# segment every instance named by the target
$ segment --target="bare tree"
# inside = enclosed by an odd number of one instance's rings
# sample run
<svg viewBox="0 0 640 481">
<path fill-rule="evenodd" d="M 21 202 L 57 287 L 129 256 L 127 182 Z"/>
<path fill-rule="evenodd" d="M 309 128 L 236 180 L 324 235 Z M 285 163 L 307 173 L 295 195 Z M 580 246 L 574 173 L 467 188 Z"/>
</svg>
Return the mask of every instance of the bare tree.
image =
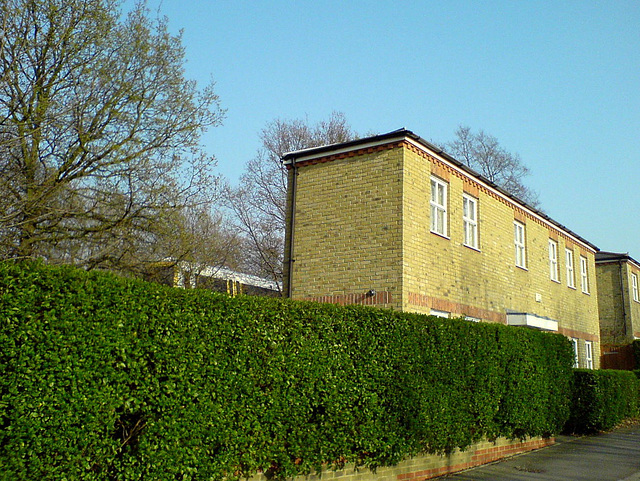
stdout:
<svg viewBox="0 0 640 481">
<path fill-rule="evenodd" d="M 212 212 L 206 205 L 201 208 L 193 208 L 177 213 L 178 219 L 171 224 L 177 228 L 173 234 L 162 237 L 157 244 L 158 258 L 162 257 L 161 253 L 170 253 L 170 257 L 176 262 L 184 260 L 195 265 L 209 268 L 214 267 L 225 267 L 233 269 L 238 269 L 239 265 L 241 239 L 229 220 L 220 212 Z"/>
<path fill-rule="evenodd" d="M 312 125 L 306 120 L 298 119 L 289 121 L 278 119 L 268 123 L 260 135 L 262 145 L 255 158 L 248 162 L 237 188 L 227 187 L 227 205 L 233 213 L 239 228 L 245 239 L 244 250 L 244 268 L 247 272 L 281 282 L 284 251 L 285 210 L 287 187 L 287 173 L 281 162 L 281 157 L 284 153 L 311 147 L 344 142 L 356 138 L 344 115 L 338 112 L 333 112 L 328 120 Z"/>
<path fill-rule="evenodd" d="M 459 126 L 455 133 L 456 137 L 453 141 L 445 144 L 445 149 L 456 158 L 481 174 L 492 182 L 498 185 L 510 193 L 534 207 L 539 205 L 538 194 L 523 183 L 523 179 L 531 172 L 522 162 L 519 155 L 506 151 L 499 143 L 497 139 L 481 130 L 477 133 L 473 133 L 469 127 Z"/>
<path fill-rule="evenodd" d="M 223 114 L 212 84 L 200 90 L 183 76 L 184 52 L 180 36 L 169 35 L 166 19 L 151 20 L 142 2 L 122 21 L 116 0 L 5 0 L 0 3 L 0 70 L 3 76 L 0 85 L 0 256 L 21 258 L 44 257 L 52 261 L 69 260 L 88 267 L 117 265 L 158 253 L 148 247 L 180 227 L 180 214 L 190 207 L 207 204 L 217 194 L 214 161 L 200 150 L 199 139 L 205 128 L 220 124 Z"/>
</svg>

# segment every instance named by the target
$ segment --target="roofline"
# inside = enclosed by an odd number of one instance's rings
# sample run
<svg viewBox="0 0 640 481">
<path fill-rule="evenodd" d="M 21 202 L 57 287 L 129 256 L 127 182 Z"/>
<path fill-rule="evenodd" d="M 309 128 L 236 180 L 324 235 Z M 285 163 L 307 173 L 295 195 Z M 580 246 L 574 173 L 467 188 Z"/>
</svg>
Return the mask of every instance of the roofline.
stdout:
<svg viewBox="0 0 640 481">
<path fill-rule="evenodd" d="M 203 276 L 236 281 L 248 285 L 273 290 L 281 290 L 282 286 L 280 282 L 260 277 L 255 275 L 239 272 L 224 266 L 215 266 L 182 260 L 169 257 L 162 260 L 157 264 L 164 264 L 167 266 L 175 266 L 182 269 L 196 271 Z"/>
<path fill-rule="evenodd" d="M 599 251 L 598 255 L 605 258 L 598 259 L 596 256 L 596 264 L 603 264 L 622 261 L 627 261 L 635 265 L 640 270 L 640 262 L 637 261 L 627 253 L 619 253 L 604 251 Z"/>
<path fill-rule="evenodd" d="M 403 128 L 387 133 L 336 144 L 332 144 L 285 153 L 281 158 L 285 166 L 293 165 L 297 162 L 309 160 L 326 155 L 327 153 L 338 154 L 351 151 L 357 148 L 367 148 L 387 144 L 396 140 L 410 140 L 415 145 L 427 149 L 483 184 L 526 210 L 543 221 L 551 224 L 566 233 L 576 241 L 589 247 L 595 252 L 601 251 L 598 247 L 577 234 L 539 210 L 523 201 L 461 162 L 443 150 L 409 130 Z"/>
<path fill-rule="evenodd" d="M 356 148 L 369 147 L 386 144 L 394 140 L 401 140 L 411 135 L 418 138 L 415 134 L 403 128 L 388 133 L 362 138 L 340 143 L 331 144 L 303 149 L 286 153 L 282 155 L 281 159 L 284 165 L 289 165 L 296 161 L 302 161 L 317 157 L 321 154 L 328 152 L 337 153 L 347 152 Z"/>
</svg>

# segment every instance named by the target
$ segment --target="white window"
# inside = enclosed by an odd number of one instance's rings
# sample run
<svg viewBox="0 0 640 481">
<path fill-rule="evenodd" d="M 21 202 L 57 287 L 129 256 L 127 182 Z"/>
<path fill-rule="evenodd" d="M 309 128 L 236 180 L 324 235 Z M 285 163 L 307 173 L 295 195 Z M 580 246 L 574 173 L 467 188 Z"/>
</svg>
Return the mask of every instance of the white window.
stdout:
<svg viewBox="0 0 640 481">
<path fill-rule="evenodd" d="M 447 236 L 447 184 L 439 179 L 432 176 L 431 181 L 431 231 L 443 236 Z"/>
<path fill-rule="evenodd" d="M 578 342 L 578 339 L 572 338 L 571 341 L 573 350 L 574 358 L 574 362 L 573 367 L 578 369 L 579 365 Z"/>
<path fill-rule="evenodd" d="M 567 248 L 565 252 L 566 252 L 566 265 L 567 285 L 571 288 L 575 288 L 574 262 L 573 257 L 573 251 Z"/>
<path fill-rule="evenodd" d="M 550 276 L 551 280 L 559 282 L 558 263 L 558 245 L 556 241 L 549 239 L 549 260 Z"/>
<path fill-rule="evenodd" d="M 463 194 L 463 216 L 464 238 L 464 245 L 478 250 L 478 233 L 477 210 L 477 199 L 474 198 L 466 194 Z"/>
<path fill-rule="evenodd" d="M 586 368 L 589 369 L 593 369 L 593 351 L 592 342 L 590 341 L 585 341 L 585 354 Z"/>
<path fill-rule="evenodd" d="M 515 260 L 516 266 L 526 269 L 526 258 L 525 235 L 525 225 L 519 222 L 514 221 L 514 232 L 515 254 Z"/>
<path fill-rule="evenodd" d="M 637 302 L 640 302 L 640 300 L 638 290 L 638 276 L 634 273 L 631 274 L 632 284 L 632 290 L 633 300 Z"/>
<path fill-rule="evenodd" d="M 589 294 L 588 269 L 587 258 L 580 256 L 581 283 L 582 292 Z"/>
<path fill-rule="evenodd" d="M 443 318 L 448 318 L 450 317 L 450 313 L 449 312 L 435 309 L 431 309 L 430 311 L 430 315 Z"/>
</svg>

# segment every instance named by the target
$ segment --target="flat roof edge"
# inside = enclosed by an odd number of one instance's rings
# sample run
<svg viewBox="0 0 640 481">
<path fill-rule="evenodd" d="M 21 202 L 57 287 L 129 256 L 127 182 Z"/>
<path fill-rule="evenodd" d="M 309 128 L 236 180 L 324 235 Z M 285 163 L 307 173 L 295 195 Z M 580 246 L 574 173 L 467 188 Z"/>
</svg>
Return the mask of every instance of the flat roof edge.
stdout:
<svg viewBox="0 0 640 481">
<path fill-rule="evenodd" d="M 364 145 L 373 144 L 383 144 L 395 139 L 401 139 L 407 137 L 418 137 L 412 132 L 402 128 L 387 133 L 353 140 L 340 143 L 313 147 L 285 153 L 280 157 L 285 165 L 291 164 L 294 159 L 305 158 L 313 158 L 321 155 L 327 152 L 340 151 L 348 151 Z"/>
<path fill-rule="evenodd" d="M 639 262 L 629 255 L 629 253 L 618 253 L 606 251 L 599 251 L 596 255 L 596 263 L 599 264 L 613 263 L 621 261 L 627 261 L 635 265 L 640 270 L 640 262 Z"/>
</svg>

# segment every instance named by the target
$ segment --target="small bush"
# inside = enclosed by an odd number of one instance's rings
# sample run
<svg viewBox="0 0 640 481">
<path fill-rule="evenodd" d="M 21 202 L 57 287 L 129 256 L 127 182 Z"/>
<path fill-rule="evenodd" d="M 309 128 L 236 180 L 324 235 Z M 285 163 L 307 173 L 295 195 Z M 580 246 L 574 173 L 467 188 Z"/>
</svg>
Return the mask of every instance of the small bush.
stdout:
<svg viewBox="0 0 640 481">
<path fill-rule="evenodd" d="M 587 433 L 610 429 L 624 419 L 638 415 L 638 402 L 639 382 L 635 374 L 630 371 L 608 370 L 596 370 L 575 369 L 573 379 L 573 389 L 571 413 L 564 431 L 575 433 Z"/>
</svg>

